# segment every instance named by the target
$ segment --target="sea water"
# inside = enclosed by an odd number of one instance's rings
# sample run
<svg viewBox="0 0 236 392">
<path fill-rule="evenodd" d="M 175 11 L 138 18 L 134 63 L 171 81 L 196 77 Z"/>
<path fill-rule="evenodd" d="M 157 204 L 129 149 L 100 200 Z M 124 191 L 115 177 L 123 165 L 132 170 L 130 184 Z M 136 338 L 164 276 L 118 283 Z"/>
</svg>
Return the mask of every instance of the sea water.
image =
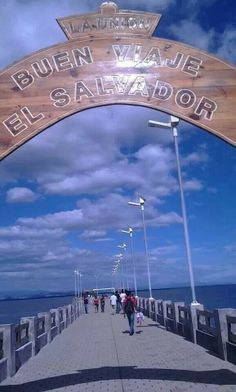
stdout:
<svg viewBox="0 0 236 392">
<path fill-rule="evenodd" d="M 35 316 L 37 313 L 49 311 L 49 309 L 56 308 L 61 306 L 70 304 L 72 301 L 72 296 L 64 296 L 60 296 L 47 298 L 8 300 L 0 300 L 0 324 L 14 323 L 18 324 L 21 317 Z M 236 308 L 236 285 L 231 284 L 229 285 L 201 286 L 196 286 L 196 298 L 199 303 L 203 304 L 205 309 L 211 310 L 217 308 Z M 190 287 L 181 287 L 179 288 L 157 289 L 152 289 L 152 294 L 155 299 L 170 300 L 178 302 L 185 302 L 185 304 L 190 304 L 192 300 L 191 291 Z M 138 293 L 139 296 L 149 298 L 149 290 L 140 290 Z"/>
</svg>

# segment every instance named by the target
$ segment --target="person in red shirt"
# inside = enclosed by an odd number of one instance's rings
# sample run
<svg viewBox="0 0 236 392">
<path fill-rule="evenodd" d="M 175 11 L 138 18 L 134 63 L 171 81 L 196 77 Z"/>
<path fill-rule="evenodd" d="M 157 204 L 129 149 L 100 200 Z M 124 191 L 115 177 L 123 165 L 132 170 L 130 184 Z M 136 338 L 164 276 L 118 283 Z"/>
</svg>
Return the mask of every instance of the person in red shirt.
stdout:
<svg viewBox="0 0 236 392">
<path fill-rule="evenodd" d="M 127 316 L 130 330 L 130 335 L 133 335 L 134 333 L 134 322 L 135 314 L 137 303 L 136 299 L 131 292 L 127 292 L 127 296 L 124 302 L 124 311 Z"/>
<path fill-rule="evenodd" d="M 95 312 L 98 312 L 99 302 L 99 298 L 98 300 L 97 296 L 95 296 L 94 299 L 93 303 L 95 308 Z"/>
</svg>

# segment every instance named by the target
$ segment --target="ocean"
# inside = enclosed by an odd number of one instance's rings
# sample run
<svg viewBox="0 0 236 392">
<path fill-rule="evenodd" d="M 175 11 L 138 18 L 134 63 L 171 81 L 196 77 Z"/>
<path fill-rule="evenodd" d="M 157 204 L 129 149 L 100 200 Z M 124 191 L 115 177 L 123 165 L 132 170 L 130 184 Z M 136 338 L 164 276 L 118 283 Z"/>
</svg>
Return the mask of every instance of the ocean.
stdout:
<svg viewBox="0 0 236 392">
<path fill-rule="evenodd" d="M 197 302 L 203 304 L 205 309 L 212 310 L 218 308 L 236 308 L 236 284 L 230 284 L 226 285 L 196 286 L 195 290 Z M 152 294 L 155 299 L 170 300 L 177 302 L 185 302 L 185 304 L 190 304 L 192 301 L 191 291 L 190 287 L 179 287 L 181 288 L 160 289 L 156 290 L 152 290 Z M 146 290 L 138 292 L 140 296 L 149 297 L 149 291 Z"/>
<path fill-rule="evenodd" d="M 39 298 L 35 299 L 35 298 L 11 300 L 0 300 L 0 324 L 7 324 L 9 323 L 18 324 L 21 317 L 28 317 L 37 315 L 37 313 L 42 312 L 46 312 L 50 309 L 56 308 L 61 306 L 70 304 L 72 301 L 72 297 L 67 296 L 65 297 L 60 297 L 56 297 L 44 298 Z"/>
<path fill-rule="evenodd" d="M 11 323 L 18 324 L 21 317 L 34 316 L 41 312 L 45 312 L 50 309 L 65 305 L 70 304 L 72 300 L 72 296 L 58 296 L 56 297 L 31 299 L 5 300 L 0 300 L 0 324 L 4 324 Z M 200 286 L 196 286 L 196 298 L 199 303 L 203 304 L 205 309 L 211 310 L 217 308 L 236 308 L 236 284 L 232 284 L 230 285 Z M 183 288 L 153 289 L 153 297 L 159 299 L 185 302 L 185 304 L 190 304 L 192 300 L 191 297 L 191 290 L 187 287 L 181 287 Z M 137 295 L 148 298 L 149 294 L 149 290 L 140 290 Z"/>
</svg>

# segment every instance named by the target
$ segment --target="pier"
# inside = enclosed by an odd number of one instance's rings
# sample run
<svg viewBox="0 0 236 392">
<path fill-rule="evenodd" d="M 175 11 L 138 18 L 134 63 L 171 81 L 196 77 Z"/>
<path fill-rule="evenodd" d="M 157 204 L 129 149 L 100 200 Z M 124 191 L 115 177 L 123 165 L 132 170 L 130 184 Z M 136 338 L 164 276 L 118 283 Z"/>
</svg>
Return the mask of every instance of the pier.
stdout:
<svg viewBox="0 0 236 392">
<path fill-rule="evenodd" d="M 106 303 L 105 313 L 94 313 L 94 307 L 90 305 L 89 314 L 84 314 L 82 307 L 77 303 L 29 319 L 21 319 L 21 331 L 25 331 L 28 322 L 28 333 L 23 333 L 25 341 L 19 332 L 18 325 L 18 345 L 14 354 L 15 362 L 5 358 L 5 366 L 10 372 L 10 366 L 19 367 L 17 372 L 11 377 L 5 378 L 0 385 L 0 392 L 88 391 L 130 392 L 137 391 L 145 391 L 182 392 L 189 391 L 236 392 L 236 368 L 234 364 L 220 358 L 222 354 L 220 350 L 216 353 L 219 337 L 211 335 L 209 328 L 217 329 L 216 322 L 211 321 L 214 311 L 211 315 L 200 309 L 196 320 L 198 333 L 194 332 L 193 338 L 197 340 L 195 344 L 191 341 L 192 337 L 184 320 L 184 313 L 188 319 L 187 310 L 182 305 L 148 300 L 140 298 L 139 306 L 146 315 L 143 326 L 137 327 L 134 335 L 130 337 L 127 319 L 121 314 L 113 314 L 108 299 Z M 205 325 L 205 332 L 199 329 L 204 324 L 202 317 L 208 318 L 210 325 Z M 182 318 L 173 318 L 174 311 L 178 306 Z M 50 332 L 47 327 L 49 313 L 54 313 L 49 323 L 53 325 Z M 210 353 L 202 344 L 213 344 Z M 41 333 L 38 337 L 33 333 L 35 325 Z M 3 366 L 5 344 L 3 339 L 3 357 L 0 361 L 0 366 Z M 23 359 L 29 356 L 30 349 L 33 356 L 23 364 Z M 161 302 L 166 311 L 161 319 Z M 186 326 L 181 329 L 179 320 Z M 210 343 L 203 336 L 198 334 L 206 334 Z M 188 334 L 187 338 L 179 335 L 185 333 Z M 46 344 L 49 338 L 51 344 Z"/>
</svg>

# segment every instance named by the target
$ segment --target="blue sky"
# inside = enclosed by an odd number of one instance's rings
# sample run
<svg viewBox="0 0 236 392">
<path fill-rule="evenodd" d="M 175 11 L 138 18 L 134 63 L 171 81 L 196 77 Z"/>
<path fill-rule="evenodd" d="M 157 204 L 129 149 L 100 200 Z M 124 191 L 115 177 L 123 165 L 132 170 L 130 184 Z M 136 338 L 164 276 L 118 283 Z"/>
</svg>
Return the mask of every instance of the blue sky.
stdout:
<svg viewBox="0 0 236 392">
<path fill-rule="evenodd" d="M 141 215 L 139 209 L 128 206 L 128 200 L 137 200 L 140 194 L 146 198 L 145 209 L 152 288 L 190 285 L 185 249 L 173 143 L 171 134 L 167 131 L 148 128 L 148 119 L 168 121 L 168 115 L 146 108 L 117 105 L 87 110 L 64 120 L 46 130 L 6 158 L 0 164 L 0 217 L 0 291 L 35 290 L 59 291 L 74 290 L 74 268 L 81 270 L 83 287 L 90 288 L 95 286 L 94 274 L 98 274 L 98 286 L 111 286 L 111 272 L 119 250 L 117 245 L 127 242 L 126 261 L 129 282 L 132 286 L 132 276 L 129 237 L 119 231 L 130 226 L 134 229 L 134 253 L 137 271 L 138 288 L 147 288 L 147 278 Z M 188 217 L 193 266 L 196 284 L 235 283 L 236 279 L 236 152 L 235 147 L 192 125 L 181 120 L 179 127 L 179 143 Z M 117 2 L 119 8 L 161 13 L 162 17 L 155 35 L 179 41 L 209 52 L 234 64 L 236 59 L 236 31 L 235 26 L 236 4 L 233 0 L 228 1 L 208 0 L 202 2 L 194 0 L 185 1 L 175 0 L 127 0 Z M 10 0 L 0 3 L 0 69 L 37 50 L 67 40 L 54 19 L 64 16 L 97 11 L 101 2 L 85 0 L 33 0 Z M 114 282 L 120 281 L 117 274 Z"/>
</svg>

